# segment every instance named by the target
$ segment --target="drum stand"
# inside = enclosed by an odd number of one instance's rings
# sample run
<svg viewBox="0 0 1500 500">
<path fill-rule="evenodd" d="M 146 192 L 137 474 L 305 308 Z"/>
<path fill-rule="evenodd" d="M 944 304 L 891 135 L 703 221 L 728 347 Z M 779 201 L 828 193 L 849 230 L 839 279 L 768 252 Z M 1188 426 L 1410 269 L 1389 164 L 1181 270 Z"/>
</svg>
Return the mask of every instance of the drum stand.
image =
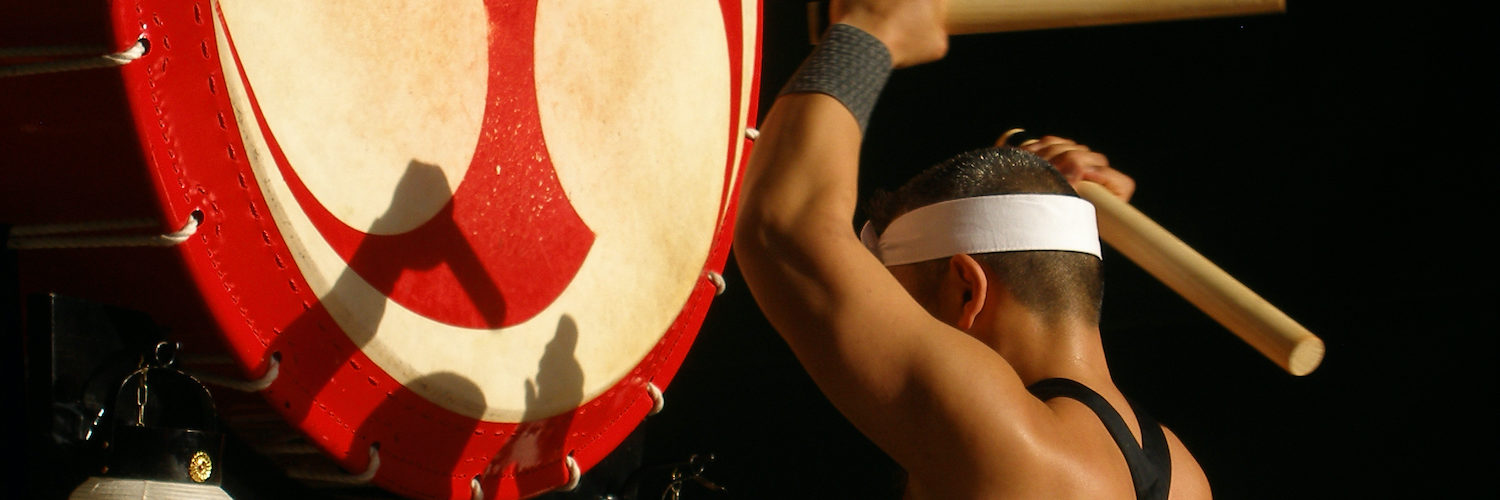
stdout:
<svg viewBox="0 0 1500 500">
<path fill-rule="evenodd" d="M 9 363 L 25 381 L 23 401 L 26 444 L 26 489 L 32 498 L 67 498 L 76 487 L 106 469 L 105 437 L 120 381 L 128 379 L 145 358 L 156 356 L 160 345 L 176 345 L 165 341 L 166 335 L 146 313 L 58 295 L 17 296 L 15 253 L 7 250 L 0 259 L 0 283 L 5 311 L 1 318 L 7 338 L 15 340 L 10 352 L 25 358 L 24 363 Z M 574 490 L 549 493 L 537 498 L 545 500 L 621 500 L 675 498 L 687 488 L 701 498 L 713 498 L 724 489 L 705 477 L 704 470 L 713 459 L 713 455 L 696 455 L 685 461 L 643 466 L 647 426 L 641 426 L 604 460 L 586 474 Z M 336 494 L 344 498 L 386 499 L 395 497 L 371 486 L 316 488 L 290 478 L 273 459 L 257 452 L 211 415 L 224 433 L 223 451 L 217 463 L 224 491 L 237 498 L 261 498 L 270 493 L 295 496 Z"/>
<path fill-rule="evenodd" d="M 143 481 L 150 481 L 154 490 L 179 489 L 222 499 L 227 470 L 251 471 L 240 457 L 224 459 L 234 453 L 226 445 L 210 395 L 203 385 L 174 367 L 178 344 L 164 341 L 164 333 L 145 313 L 52 294 L 27 296 L 23 302 L 16 294 L 14 253 L 6 252 L 3 275 L 6 336 L 22 344 L 11 351 L 26 361 L 7 365 L 22 367 L 25 450 L 28 468 L 25 488 L 31 498 L 97 498 L 105 490 L 140 488 Z M 113 425 L 115 421 L 135 419 L 132 428 Z M 79 489 L 80 484 L 104 486 Z"/>
</svg>

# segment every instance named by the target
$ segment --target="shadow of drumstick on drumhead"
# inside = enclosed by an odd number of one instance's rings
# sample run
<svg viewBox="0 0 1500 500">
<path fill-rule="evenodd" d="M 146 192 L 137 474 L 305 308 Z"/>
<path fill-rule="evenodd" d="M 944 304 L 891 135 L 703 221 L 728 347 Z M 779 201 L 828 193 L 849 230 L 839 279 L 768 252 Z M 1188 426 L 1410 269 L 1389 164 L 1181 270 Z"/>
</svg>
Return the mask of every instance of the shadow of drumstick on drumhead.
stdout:
<svg viewBox="0 0 1500 500">
<path fill-rule="evenodd" d="M 571 452 L 566 447 L 566 439 L 570 431 L 574 414 L 571 410 L 583 402 L 583 369 L 575 354 L 579 334 L 577 322 L 569 315 L 565 314 L 560 319 L 555 335 L 548 343 L 538 364 L 536 377 L 525 381 L 526 407 L 515 433 L 493 457 L 481 483 L 492 488 L 497 484 L 498 476 L 513 476 L 515 486 L 521 494 L 532 494 L 557 486 L 557 471 L 566 469 L 561 462 Z M 553 415 L 553 408 L 564 408 L 563 413 Z M 536 467 L 530 473 L 520 467 Z"/>
<path fill-rule="evenodd" d="M 432 271 L 443 266 L 458 279 L 474 306 L 484 314 L 487 324 L 498 325 L 504 315 L 504 302 L 498 286 L 491 281 L 453 220 L 451 202 L 415 231 L 424 232 L 425 245 L 393 244 L 387 238 L 367 237 L 362 240 L 333 284 L 316 304 L 308 304 L 307 310 L 278 336 L 272 347 L 273 351 L 286 353 L 296 349 L 278 349 L 281 344 L 309 342 L 326 351 L 313 359 L 281 360 L 291 369 L 313 371 L 297 378 L 308 381 L 328 381 L 355 352 L 342 343 L 319 340 L 320 336 L 342 331 L 352 342 L 355 349 L 365 347 L 378 332 L 388 305 L 388 294 L 407 273 Z M 370 224 L 372 233 L 377 228 L 390 229 L 390 220 L 398 218 L 404 207 L 423 197 L 448 195 L 446 175 L 438 166 L 412 160 L 394 190 L 390 204 L 385 213 Z M 305 417 L 308 400 L 301 407 L 291 406 L 293 418 Z M 427 335 L 419 331 L 402 331 L 400 335 Z M 322 389 L 309 386 L 309 397 Z"/>
<path fill-rule="evenodd" d="M 369 225 L 366 235 L 348 261 L 348 267 L 339 281 L 357 276 L 382 294 L 382 302 L 400 287 L 409 288 L 420 287 L 426 282 L 439 282 L 449 278 L 457 282 L 466 300 L 458 300 L 448 294 L 426 294 L 405 300 L 421 300 L 426 308 L 460 308 L 469 314 L 477 314 L 483 327 L 498 328 L 504 320 L 506 308 L 502 293 L 454 219 L 454 203 L 446 175 L 440 167 L 413 159 L 396 186 L 388 210 Z M 448 199 L 440 210 L 414 228 L 410 227 L 410 207 L 430 205 L 432 199 Z M 391 233 L 405 229 L 403 237 L 390 237 Z"/>
</svg>

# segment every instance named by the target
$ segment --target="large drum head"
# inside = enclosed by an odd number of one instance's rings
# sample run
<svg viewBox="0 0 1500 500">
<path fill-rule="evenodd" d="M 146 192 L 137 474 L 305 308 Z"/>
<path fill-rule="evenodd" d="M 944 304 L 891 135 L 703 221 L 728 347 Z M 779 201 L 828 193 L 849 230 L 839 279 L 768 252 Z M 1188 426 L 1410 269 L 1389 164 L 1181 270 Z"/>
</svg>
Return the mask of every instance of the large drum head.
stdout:
<svg viewBox="0 0 1500 500">
<path fill-rule="evenodd" d="M 697 333 L 728 250 L 737 177 L 750 144 L 745 131 L 755 123 L 760 4 L 752 0 L 538 0 L 366 1 L 222 0 L 201 3 L 149 2 L 115 7 L 115 30 L 141 32 L 153 45 L 147 56 L 120 69 L 163 217 L 171 226 L 192 211 L 203 220 L 197 233 L 176 250 L 240 376 L 270 382 L 260 392 L 282 416 L 354 475 L 373 470 L 373 483 L 415 497 L 525 497 L 564 485 L 604 457 L 651 412 Z"/>
</svg>

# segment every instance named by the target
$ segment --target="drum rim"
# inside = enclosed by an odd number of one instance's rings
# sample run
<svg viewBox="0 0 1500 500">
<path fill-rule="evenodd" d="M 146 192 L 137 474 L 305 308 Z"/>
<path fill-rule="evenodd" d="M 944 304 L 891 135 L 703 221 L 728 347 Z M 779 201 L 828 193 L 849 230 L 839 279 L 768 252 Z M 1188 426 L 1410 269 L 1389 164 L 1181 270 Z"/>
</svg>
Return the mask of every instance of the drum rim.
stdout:
<svg viewBox="0 0 1500 500">
<path fill-rule="evenodd" d="M 241 152 L 235 150 L 238 125 L 224 115 L 229 109 L 217 69 L 219 55 L 212 45 L 212 15 L 195 3 L 191 12 L 162 1 L 162 6 L 145 5 L 139 10 L 119 7 L 115 14 L 116 30 L 123 33 L 135 28 L 151 39 L 174 37 L 179 49 L 169 72 L 166 67 L 173 50 L 161 50 L 144 64 L 122 69 L 127 85 L 138 92 L 129 101 L 148 157 L 153 159 L 159 199 L 166 219 L 180 218 L 184 210 L 203 210 L 208 220 L 205 231 L 176 249 L 208 305 L 209 313 L 224 331 L 223 338 L 244 373 L 263 374 L 278 333 L 246 312 L 248 297 L 236 293 L 235 284 L 219 276 L 230 268 L 243 267 L 251 257 L 227 255 L 220 231 L 235 231 L 221 225 L 232 196 L 218 196 L 235 191 L 246 199 L 257 237 L 271 238 L 255 258 L 289 260 L 280 232 L 264 215 L 268 208 Z M 585 470 L 597 463 L 642 422 L 655 404 L 646 387 L 665 388 L 680 367 L 718 288 L 705 276 L 696 283 L 680 313 L 643 360 L 614 386 L 568 413 L 570 418 L 611 412 L 585 412 L 612 403 L 619 410 L 599 420 L 608 422 L 582 439 L 566 441 L 574 460 Z M 703 267 L 705 273 L 721 273 L 727 260 L 737 197 L 734 185 L 748 158 L 750 144 L 741 131 L 756 124 L 760 64 L 762 7 L 758 0 L 720 0 L 727 19 L 753 21 L 753 36 L 725 34 L 727 41 L 743 50 L 731 52 L 731 139 L 721 202 L 722 212 Z M 347 470 L 362 471 L 370 463 L 354 433 L 360 422 L 335 422 L 339 416 L 307 414 L 308 420 L 323 419 L 329 423 L 300 426 L 305 434 L 325 433 L 317 443 Z M 189 164 L 188 139 L 167 132 L 189 132 L 190 124 L 216 120 L 220 126 L 190 133 L 201 137 L 220 137 L 212 154 L 221 156 L 234 166 L 232 175 L 217 174 L 215 179 Z M 492 475 L 485 491 L 497 492 L 539 478 L 552 487 L 567 480 L 565 462 L 559 460 L 521 469 L 515 476 Z M 164 111 L 162 105 L 173 88 L 213 99 L 213 109 L 195 113 L 187 109 L 188 99 L 179 99 Z M 480 421 L 474 435 L 487 434 L 489 442 L 502 441 L 504 435 L 515 431 L 516 424 Z M 374 482 L 400 493 L 432 494 L 428 492 L 403 491 L 400 475 L 389 460 Z M 288 377 L 271 385 L 262 395 L 279 411 L 284 410 Z M 213 182 L 239 184 L 216 194 L 209 186 Z M 357 349 L 349 361 L 376 366 Z M 186 56 L 202 48 L 201 62 Z M 465 456 L 489 460 L 482 453 Z M 194 36 L 205 46 L 190 43 Z M 316 302 L 302 306 L 317 309 Z M 294 287 L 299 273 L 289 281 Z M 459 476 L 456 466 L 449 476 Z M 470 481 L 454 479 L 454 485 Z"/>
</svg>

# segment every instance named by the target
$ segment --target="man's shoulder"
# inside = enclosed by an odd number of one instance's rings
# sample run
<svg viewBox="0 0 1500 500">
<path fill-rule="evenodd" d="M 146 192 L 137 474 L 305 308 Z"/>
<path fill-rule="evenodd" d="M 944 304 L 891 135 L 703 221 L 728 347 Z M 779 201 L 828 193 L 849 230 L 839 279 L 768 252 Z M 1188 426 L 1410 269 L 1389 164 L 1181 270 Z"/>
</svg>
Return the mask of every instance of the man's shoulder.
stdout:
<svg viewBox="0 0 1500 500">
<path fill-rule="evenodd" d="M 1167 440 L 1172 461 L 1170 500 L 1193 500 L 1208 499 L 1212 497 L 1210 485 L 1201 466 L 1182 441 L 1166 426 L 1162 426 Z"/>
</svg>

